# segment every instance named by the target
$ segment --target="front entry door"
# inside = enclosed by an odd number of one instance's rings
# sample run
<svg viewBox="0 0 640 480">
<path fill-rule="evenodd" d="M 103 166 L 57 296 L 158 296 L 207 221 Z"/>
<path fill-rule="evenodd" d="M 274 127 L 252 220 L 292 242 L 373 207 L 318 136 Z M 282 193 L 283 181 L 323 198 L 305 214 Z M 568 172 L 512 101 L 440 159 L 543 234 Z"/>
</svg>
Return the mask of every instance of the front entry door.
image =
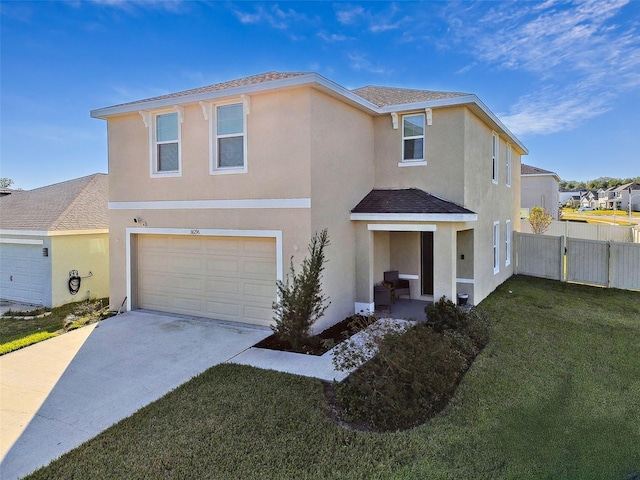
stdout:
<svg viewBox="0 0 640 480">
<path fill-rule="evenodd" d="M 433 295 L 434 290 L 433 271 L 433 232 L 421 232 L 421 285 L 422 295 Z"/>
</svg>

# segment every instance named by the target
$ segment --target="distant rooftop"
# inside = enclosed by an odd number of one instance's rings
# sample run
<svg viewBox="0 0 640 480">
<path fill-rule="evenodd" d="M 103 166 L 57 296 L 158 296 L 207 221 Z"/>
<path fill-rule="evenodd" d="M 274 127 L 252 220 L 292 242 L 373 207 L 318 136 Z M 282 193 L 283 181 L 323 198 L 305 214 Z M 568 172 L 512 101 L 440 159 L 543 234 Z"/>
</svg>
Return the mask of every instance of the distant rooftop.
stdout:
<svg viewBox="0 0 640 480">
<path fill-rule="evenodd" d="M 0 230 L 60 231 L 65 230 L 100 230 L 108 228 L 108 178 L 106 174 L 95 174 L 79 178 L 31 190 L 5 196 L 0 199 Z"/>
</svg>

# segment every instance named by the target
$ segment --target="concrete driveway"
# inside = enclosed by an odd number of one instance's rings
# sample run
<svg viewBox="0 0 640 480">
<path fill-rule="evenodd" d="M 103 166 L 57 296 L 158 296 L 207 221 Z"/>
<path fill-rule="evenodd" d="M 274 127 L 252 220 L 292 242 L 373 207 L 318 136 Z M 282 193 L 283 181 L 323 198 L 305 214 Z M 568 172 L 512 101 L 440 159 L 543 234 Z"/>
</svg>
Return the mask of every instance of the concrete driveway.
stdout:
<svg viewBox="0 0 640 480">
<path fill-rule="evenodd" d="M 166 315 L 153 312 L 135 311 L 123 314 L 0 357 L 0 478 L 8 480 L 26 475 L 84 442 L 208 368 L 231 359 L 272 333 L 269 328 L 225 322 Z"/>
</svg>

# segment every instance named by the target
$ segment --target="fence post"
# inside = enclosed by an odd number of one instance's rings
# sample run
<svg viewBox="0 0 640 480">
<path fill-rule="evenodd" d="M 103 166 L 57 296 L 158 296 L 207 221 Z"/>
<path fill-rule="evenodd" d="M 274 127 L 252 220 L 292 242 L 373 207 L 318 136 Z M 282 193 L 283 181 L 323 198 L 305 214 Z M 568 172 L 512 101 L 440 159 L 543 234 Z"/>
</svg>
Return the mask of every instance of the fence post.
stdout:
<svg viewBox="0 0 640 480">
<path fill-rule="evenodd" d="M 607 243 L 607 259 L 608 267 L 607 272 L 608 276 L 607 281 L 607 288 L 611 288 L 611 279 L 614 278 L 613 275 L 614 274 L 613 270 L 614 266 L 611 257 L 612 242 L 610 239 Z"/>
<path fill-rule="evenodd" d="M 567 240 L 568 236 L 562 236 L 561 238 L 560 247 L 561 251 L 560 252 L 560 259 L 561 265 L 560 274 L 560 278 L 562 282 L 567 282 Z"/>
</svg>

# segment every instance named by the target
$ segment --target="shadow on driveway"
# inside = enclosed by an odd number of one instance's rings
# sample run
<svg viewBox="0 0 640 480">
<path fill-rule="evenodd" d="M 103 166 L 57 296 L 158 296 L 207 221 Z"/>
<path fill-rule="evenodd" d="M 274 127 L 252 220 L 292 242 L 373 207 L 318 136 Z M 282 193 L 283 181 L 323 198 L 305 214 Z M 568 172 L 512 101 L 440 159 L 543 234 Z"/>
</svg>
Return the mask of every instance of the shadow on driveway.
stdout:
<svg viewBox="0 0 640 480">
<path fill-rule="evenodd" d="M 93 326 L 74 331 L 0 357 L 0 383 L 3 448 L 0 455 L 6 454 L 0 464 L 0 478 L 8 480 L 24 476 L 67 452 L 212 366 L 227 361 L 271 334 L 270 328 L 211 320 L 176 316 L 144 311 L 133 311 L 107 319 Z M 21 417 L 27 419 L 22 423 L 9 420 Z"/>
</svg>

